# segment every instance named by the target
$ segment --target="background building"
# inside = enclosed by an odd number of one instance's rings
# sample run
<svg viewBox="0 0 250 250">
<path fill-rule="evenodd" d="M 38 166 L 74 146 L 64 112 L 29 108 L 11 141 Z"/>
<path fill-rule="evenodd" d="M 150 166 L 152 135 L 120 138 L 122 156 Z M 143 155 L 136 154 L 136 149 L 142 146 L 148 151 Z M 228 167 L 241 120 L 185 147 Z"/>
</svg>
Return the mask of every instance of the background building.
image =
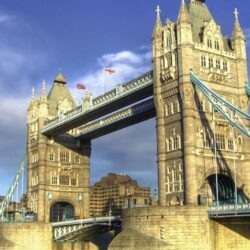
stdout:
<svg viewBox="0 0 250 250">
<path fill-rule="evenodd" d="M 150 187 L 140 187 L 136 180 L 131 179 L 128 175 L 109 173 L 107 176 L 101 178 L 99 182 L 95 183 L 93 187 L 91 187 L 90 192 L 90 216 L 100 216 L 107 215 L 111 209 L 113 213 L 119 213 L 120 209 L 128 207 L 149 206 L 157 203 L 150 195 Z"/>
</svg>

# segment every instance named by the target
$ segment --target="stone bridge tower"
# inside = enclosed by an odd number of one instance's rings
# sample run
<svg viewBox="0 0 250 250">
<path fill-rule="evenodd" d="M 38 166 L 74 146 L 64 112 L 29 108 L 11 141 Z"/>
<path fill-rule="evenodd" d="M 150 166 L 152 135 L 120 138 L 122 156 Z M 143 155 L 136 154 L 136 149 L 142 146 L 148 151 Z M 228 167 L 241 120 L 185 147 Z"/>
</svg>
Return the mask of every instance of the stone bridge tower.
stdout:
<svg viewBox="0 0 250 250">
<path fill-rule="evenodd" d="M 38 217 L 38 221 L 56 221 L 68 218 L 75 217 L 83 218 L 89 216 L 89 162 L 91 149 L 90 148 L 90 142 L 76 141 L 73 136 L 74 131 L 70 131 L 66 134 L 58 136 L 54 138 L 48 138 L 41 133 L 46 120 L 51 119 L 75 107 L 75 103 L 67 87 L 64 77 L 59 72 L 47 97 L 44 82 L 43 85 L 40 99 L 36 100 L 33 89 L 32 97 L 28 109 L 27 140 L 28 162 L 28 194 L 28 206 L 30 210 L 36 212 Z"/>
<path fill-rule="evenodd" d="M 161 21 L 159 6 L 157 10 L 157 18 L 152 38 L 154 71 L 154 92 L 157 117 L 157 135 L 159 190 L 160 205 L 193 204 L 211 204 L 217 197 L 214 180 L 218 179 L 218 197 L 221 202 L 230 203 L 235 202 L 237 196 L 239 203 L 248 200 L 250 193 L 250 171 L 248 166 L 250 149 L 249 140 L 240 133 L 232 128 L 218 113 L 214 112 L 210 104 L 201 93 L 194 88 L 190 80 L 190 69 L 194 72 L 201 80 L 227 100 L 242 110 L 248 113 L 248 98 L 245 92 L 245 86 L 248 80 L 245 38 L 238 19 L 238 11 L 235 9 L 235 22 L 231 39 L 222 35 L 221 28 L 215 21 L 204 0 L 189 0 L 188 5 L 182 0 L 177 21 L 172 23 L 168 18 L 164 26 Z M 237 192 L 235 192 L 235 182 L 237 187 Z"/>
</svg>

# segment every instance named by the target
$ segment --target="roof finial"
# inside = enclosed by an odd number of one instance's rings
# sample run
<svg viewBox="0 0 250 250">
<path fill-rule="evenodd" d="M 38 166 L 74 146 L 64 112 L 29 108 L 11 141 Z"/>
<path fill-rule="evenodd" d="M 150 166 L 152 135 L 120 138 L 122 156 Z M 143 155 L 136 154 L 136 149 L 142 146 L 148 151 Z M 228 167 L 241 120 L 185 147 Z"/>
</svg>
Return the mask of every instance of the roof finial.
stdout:
<svg viewBox="0 0 250 250">
<path fill-rule="evenodd" d="M 235 19 L 238 20 L 239 14 L 238 9 L 236 7 L 234 11 Z"/>
<path fill-rule="evenodd" d="M 59 71 L 58 71 L 61 75 L 62 71 L 62 68 L 59 68 Z"/>
<path fill-rule="evenodd" d="M 43 80 L 42 85 L 42 89 L 45 90 L 46 88 L 46 82 L 47 81 Z"/>
<path fill-rule="evenodd" d="M 36 88 L 32 87 L 32 97 L 35 97 L 35 89 Z"/>
<path fill-rule="evenodd" d="M 158 4 L 156 9 L 157 10 L 155 10 L 157 14 L 157 18 L 160 18 L 160 15 L 161 11 L 159 6 Z"/>
</svg>

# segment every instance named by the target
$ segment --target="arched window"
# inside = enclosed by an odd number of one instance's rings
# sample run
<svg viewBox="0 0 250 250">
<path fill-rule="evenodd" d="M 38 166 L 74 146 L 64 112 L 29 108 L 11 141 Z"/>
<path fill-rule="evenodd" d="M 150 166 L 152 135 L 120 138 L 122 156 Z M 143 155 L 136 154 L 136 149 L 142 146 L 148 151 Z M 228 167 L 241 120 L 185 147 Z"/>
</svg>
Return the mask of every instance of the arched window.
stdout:
<svg viewBox="0 0 250 250">
<path fill-rule="evenodd" d="M 170 139 L 166 138 L 166 148 L 168 153 L 170 151 L 169 144 L 169 140 Z"/>
</svg>

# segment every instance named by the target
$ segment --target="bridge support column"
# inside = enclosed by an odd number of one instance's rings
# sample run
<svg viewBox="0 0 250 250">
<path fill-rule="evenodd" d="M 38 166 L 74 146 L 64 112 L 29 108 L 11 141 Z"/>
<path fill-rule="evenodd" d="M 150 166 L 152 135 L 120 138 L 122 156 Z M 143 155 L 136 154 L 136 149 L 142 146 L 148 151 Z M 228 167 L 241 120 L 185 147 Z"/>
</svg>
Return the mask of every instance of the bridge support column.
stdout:
<svg viewBox="0 0 250 250">
<path fill-rule="evenodd" d="M 184 75 L 185 81 L 182 88 L 183 88 L 182 92 L 183 96 L 183 136 L 184 158 L 184 167 L 185 179 L 184 183 L 185 189 L 185 196 L 184 203 L 187 205 L 197 205 L 198 200 L 197 187 L 196 171 L 195 166 L 197 166 L 195 154 L 195 135 L 196 137 L 195 123 L 194 97 L 192 84 L 189 80 L 189 75 Z"/>
<path fill-rule="evenodd" d="M 80 217 L 82 218 L 86 218 L 90 216 L 90 166 L 91 146 L 91 142 L 89 141 L 83 141 L 81 142 L 82 146 L 83 166 L 83 176 L 81 177 L 83 182 L 82 208 L 81 211 Z"/>
</svg>

